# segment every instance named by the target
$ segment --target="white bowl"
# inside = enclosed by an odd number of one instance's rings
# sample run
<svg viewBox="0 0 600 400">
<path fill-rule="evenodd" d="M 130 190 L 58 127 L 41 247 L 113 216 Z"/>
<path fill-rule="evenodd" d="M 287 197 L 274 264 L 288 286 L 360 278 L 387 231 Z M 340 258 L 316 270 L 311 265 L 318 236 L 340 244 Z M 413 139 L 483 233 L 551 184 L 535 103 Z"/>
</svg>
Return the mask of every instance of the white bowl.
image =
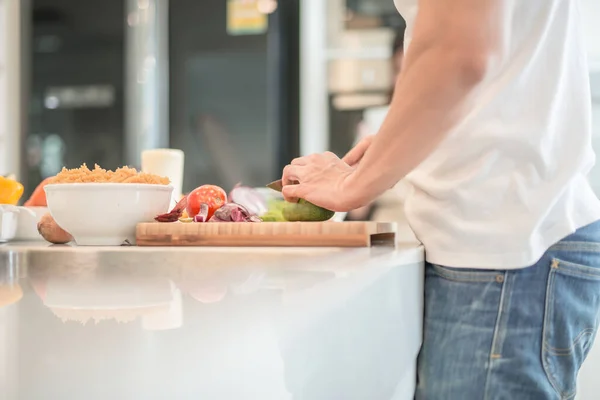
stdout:
<svg viewBox="0 0 600 400">
<path fill-rule="evenodd" d="M 14 239 L 17 230 L 19 209 L 17 207 L 9 205 L 0 205 L 0 243 L 8 241 Z"/>
<path fill-rule="evenodd" d="M 59 226 L 71 234 L 78 245 L 102 246 L 121 245 L 125 240 L 135 244 L 136 224 L 144 222 L 152 222 L 157 215 L 168 212 L 173 188 L 169 185 L 106 183 L 71 183 L 67 184 L 49 184 L 44 187 L 51 215 Z"/>
<path fill-rule="evenodd" d="M 32 241 L 43 240 L 43 237 L 38 233 L 37 225 L 40 220 L 50 210 L 46 207 L 18 207 L 19 211 L 18 218 L 18 223 L 15 240 L 22 241 Z"/>
</svg>

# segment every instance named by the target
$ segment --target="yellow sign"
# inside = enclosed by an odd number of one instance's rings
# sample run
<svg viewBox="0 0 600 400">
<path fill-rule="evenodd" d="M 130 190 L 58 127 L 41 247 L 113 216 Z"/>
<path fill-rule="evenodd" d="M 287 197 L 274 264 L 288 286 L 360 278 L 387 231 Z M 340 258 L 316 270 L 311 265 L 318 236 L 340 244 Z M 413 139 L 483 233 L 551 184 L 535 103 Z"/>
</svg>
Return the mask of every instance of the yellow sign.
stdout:
<svg viewBox="0 0 600 400">
<path fill-rule="evenodd" d="M 268 16 L 259 10 L 258 4 L 258 0 L 228 0 L 227 5 L 227 32 L 232 35 L 238 35 L 261 34 L 266 32 L 268 27 Z"/>
</svg>

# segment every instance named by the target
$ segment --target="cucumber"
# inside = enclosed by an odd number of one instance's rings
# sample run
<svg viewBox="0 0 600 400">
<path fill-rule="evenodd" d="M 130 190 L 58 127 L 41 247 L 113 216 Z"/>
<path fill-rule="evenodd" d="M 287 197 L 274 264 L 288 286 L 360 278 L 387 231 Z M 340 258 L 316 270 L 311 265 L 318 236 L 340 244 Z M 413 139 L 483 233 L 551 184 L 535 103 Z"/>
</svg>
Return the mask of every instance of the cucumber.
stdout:
<svg viewBox="0 0 600 400">
<path fill-rule="evenodd" d="M 309 222 L 315 222 L 326 221 L 332 218 L 335 214 L 335 212 L 318 206 L 303 199 L 299 199 L 298 203 L 291 203 L 280 200 L 275 200 L 275 202 L 269 204 L 269 211 L 264 215 L 267 215 L 266 220 L 263 215 L 263 221 L 280 221 L 275 216 L 279 217 L 280 215 L 285 221 L 294 222 L 299 222 L 304 221 Z M 281 180 L 270 183 L 266 186 L 276 191 L 281 192 L 283 186 Z"/>
<path fill-rule="evenodd" d="M 315 222 L 326 221 L 332 218 L 335 214 L 335 212 L 315 205 L 305 200 L 301 199 L 296 203 L 286 203 L 282 210 L 282 214 L 285 220 L 292 222 L 306 221 L 307 222 Z"/>
<path fill-rule="evenodd" d="M 284 222 L 287 220 L 283 217 L 281 212 L 278 213 L 269 211 L 260 217 L 263 222 Z"/>
</svg>

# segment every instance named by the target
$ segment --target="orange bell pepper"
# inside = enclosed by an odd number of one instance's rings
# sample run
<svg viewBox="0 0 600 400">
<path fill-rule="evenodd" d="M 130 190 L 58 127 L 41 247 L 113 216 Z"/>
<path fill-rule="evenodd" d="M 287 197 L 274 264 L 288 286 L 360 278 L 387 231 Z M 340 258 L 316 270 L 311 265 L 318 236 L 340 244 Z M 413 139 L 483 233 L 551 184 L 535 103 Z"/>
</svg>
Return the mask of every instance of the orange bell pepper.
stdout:
<svg viewBox="0 0 600 400">
<path fill-rule="evenodd" d="M 16 205 L 22 196 L 24 191 L 24 188 L 22 184 L 14 180 L 3 177 L 0 177 L 0 204 Z"/>
</svg>

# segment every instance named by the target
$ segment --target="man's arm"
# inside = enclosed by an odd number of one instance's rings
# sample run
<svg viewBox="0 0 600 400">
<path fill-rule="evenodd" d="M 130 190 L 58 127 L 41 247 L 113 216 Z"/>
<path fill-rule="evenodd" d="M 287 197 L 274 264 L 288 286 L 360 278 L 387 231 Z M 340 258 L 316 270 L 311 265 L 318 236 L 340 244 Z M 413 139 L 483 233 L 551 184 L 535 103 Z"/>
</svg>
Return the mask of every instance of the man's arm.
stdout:
<svg viewBox="0 0 600 400">
<path fill-rule="evenodd" d="M 415 23 L 412 42 L 407 52 L 402 71 L 396 84 L 395 94 L 386 120 L 354 172 L 348 179 L 346 187 L 351 194 L 354 188 L 364 188 L 364 182 L 369 182 L 368 193 L 353 193 L 353 206 L 359 206 L 390 188 L 428 157 L 473 105 L 473 95 L 484 77 L 502 62 L 505 38 L 503 23 L 507 20 L 503 14 L 509 8 L 504 0 L 421 0 Z"/>
</svg>

